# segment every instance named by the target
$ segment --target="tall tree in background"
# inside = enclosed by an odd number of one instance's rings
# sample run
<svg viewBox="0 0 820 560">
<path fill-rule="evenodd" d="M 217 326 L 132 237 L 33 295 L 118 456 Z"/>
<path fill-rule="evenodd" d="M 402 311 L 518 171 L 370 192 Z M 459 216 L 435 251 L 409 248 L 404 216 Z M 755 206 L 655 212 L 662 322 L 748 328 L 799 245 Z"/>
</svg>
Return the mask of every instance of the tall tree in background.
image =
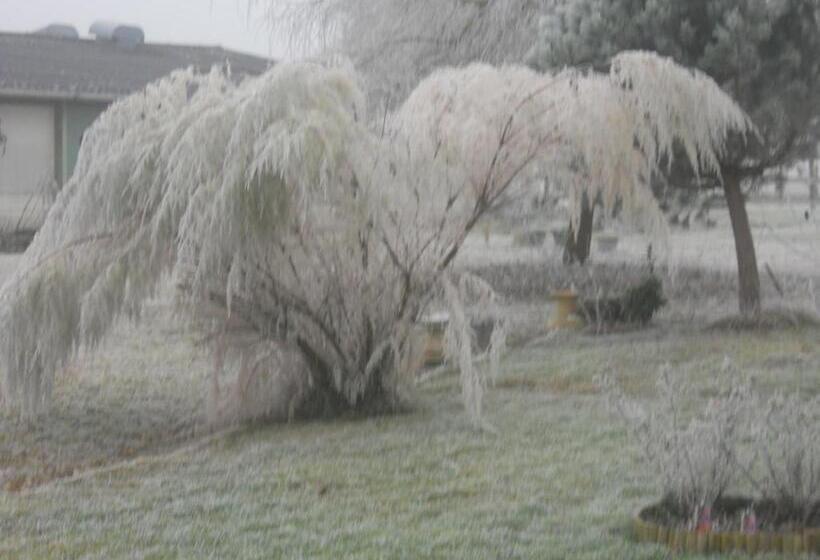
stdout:
<svg viewBox="0 0 820 560">
<path fill-rule="evenodd" d="M 0 118 L 0 157 L 5 155 L 7 140 L 7 136 L 3 133 L 2 120 Z"/>
<path fill-rule="evenodd" d="M 458 66 L 473 62 L 483 62 L 492 64 L 521 63 L 535 40 L 538 18 L 545 0 L 509 0 L 499 1 L 477 0 L 336 0 L 252 0 L 252 5 L 267 12 L 267 17 L 276 32 L 282 32 L 291 38 L 292 47 L 301 52 L 311 51 L 315 54 L 340 54 L 350 59 L 364 78 L 372 101 L 394 107 L 401 103 L 420 80 L 439 67 Z"/>
<path fill-rule="evenodd" d="M 750 115 L 760 135 L 744 139 L 736 137 L 721 162 L 722 185 L 729 208 L 737 255 L 740 311 L 746 315 L 759 312 L 761 304 L 759 272 L 750 225 L 741 188 L 744 181 L 761 175 L 764 170 L 787 162 L 814 140 L 808 132 L 809 125 L 820 112 L 820 0 L 578 0 L 571 2 L 553 1 L 540 22 L 539 40 L 531 54 L 531 63 L 540 68 L 588 65 L 594 67 L 605 66 L 613 55 L 624 49 L 652 50 L 672 58 L 682 65 L 706 71 Z"/>
</svg>

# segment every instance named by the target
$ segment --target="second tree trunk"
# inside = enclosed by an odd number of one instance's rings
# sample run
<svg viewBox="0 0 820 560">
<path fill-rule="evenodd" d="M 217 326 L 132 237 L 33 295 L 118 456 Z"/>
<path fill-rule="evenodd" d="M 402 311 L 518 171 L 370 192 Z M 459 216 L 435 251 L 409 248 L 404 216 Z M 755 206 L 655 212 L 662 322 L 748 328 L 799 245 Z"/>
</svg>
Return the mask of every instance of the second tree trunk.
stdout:
<svg viewBox="0 0 820 560">
<path fill-rule="evenodd" d="M 568 264 L 579 263 L 584 265 L 590 254 L 594 214 L 594 208 L 590 203 L 588 196 L 585 193 L 582 200 L 582 206 L 580 220 L 578 224 L 578 232 L 576 233 L 571 223 L 570 224 L 563 255 L 563 263 Z"/>
<path fill-rule="evenodd" d="M 759 313 L 761 306 L 760 281 L 755 249 L 751 229 L 744 198 L 741 188 L 741 179 L 739 175 L 728 172 L 724 174 L 724 191 L 729 211 L 735 243 L 738 268 L 738 282 L 739 310 L 742 315 L 753 315 Z"/>
</svg>

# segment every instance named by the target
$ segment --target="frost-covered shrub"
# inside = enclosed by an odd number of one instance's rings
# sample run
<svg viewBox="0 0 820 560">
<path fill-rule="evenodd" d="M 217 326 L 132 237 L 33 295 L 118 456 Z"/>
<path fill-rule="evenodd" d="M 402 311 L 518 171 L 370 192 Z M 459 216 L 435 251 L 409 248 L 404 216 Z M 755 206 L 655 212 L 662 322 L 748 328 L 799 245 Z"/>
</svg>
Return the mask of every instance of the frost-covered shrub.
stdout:
<svg viewBox="0 0 820 560">
<path fill-rule="evenodd" d="M 768 399 L 757 398 L 750 421 L 751 454 L 745 458 L 743 472 L 747 474 L 764 499 L 772 500 L 777 506 L 778 511 L 784 518 L 807 521 L 815 511 L 820 510 L 820 396 L 804 398 L 797 394 L 785 395 L 779 392 Z"/>
<path fill-rule="evenodd" d="M 662 283 L 659 277 L 653 273 L 638 285 L 627 291 L 623 299 L 624 315 L 627 322 L 636 322 L 642 324 L 648 323 L 659 309 L 666 303 L 663 293 Z"/>
<path fill-rule="evenodd" d="M 749 482 L 755 491 L 754 500 L 773 504 L 777 523 L 789 523 L 804 527 L 820 509 L 820 395 L 810 398 L 779 392 L 767 398 L 755 392 L 732 365 L 727 363 L 728 382 L 698 411 L 690 410 L 696 397 L 691 386 L 671 366 L 662 367 L 658 377 L 658 397 L 646 404 L 628 398 L 608 379 L 604 380 L 609 403 L 626 422 L 630 433 L 638 444 L 644 457 L 657 475 L 667 506 L 681 519 L 693 520 L 702 508 L 711 508 L 732 483 Z"/>
<path fill-rule="evenodd" d="M 582 300 L 582 310 L 588 321 L 599 326 L 609 326 L 619 324 L 635 324 L 644 325 L 648 323 L 659 309 L 666 303 L 663 293 L 663 287 L 661 279 L 653 272 L 634 285 L 629 287 L 620 297 L 598 297 Z"/>
<path fill-rule="evenodd" d="M 639 445 L 642 455 L 658 478 L 665 502 L 682 519 L 692 519 L 701 508 L 711 507 L 725 492 L 731 483 L 738 479 L 737 459 L 739 443 L 743 434 L 750 399 L 749 386 L 732 382 L 696 412 L 690 410 L 694 394 L 692 387 L 669 365 L 660 369 L 657 382 L 658 395 L 656 399 L 643 403 L 628 399 L 608 381 L 608 402 L 626 422 L 631 435 Z"/>
</svg>

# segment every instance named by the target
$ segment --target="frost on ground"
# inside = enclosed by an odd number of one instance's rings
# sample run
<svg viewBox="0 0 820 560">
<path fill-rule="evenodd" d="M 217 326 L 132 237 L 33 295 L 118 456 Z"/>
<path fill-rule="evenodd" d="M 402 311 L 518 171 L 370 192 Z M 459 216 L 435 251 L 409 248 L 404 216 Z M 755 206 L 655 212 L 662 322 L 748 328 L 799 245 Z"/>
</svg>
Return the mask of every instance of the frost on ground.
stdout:
<svg viewBox="0 0 820 560">
<path fill-rule="evenodd" d="M 755 376 L 761 391 L 800 389 L 811 395 L 820 392 L 820 330 L 765 333 L 667 333 L 650 330 L 637 335 L 563 336 L 513 352 L 504 363 L 504 375 L 485 400 L 487 417 L 496 434 L 472 429 L 458 398 L 458 374 L 437 375 L 414 390 L 412 414 L 367 419 L 260 426 L 213 441 L 206 447 L 149 459 L 68 484 L 60 483 L 22 494 L 0 494 L 0 557 L 113 557 L 350 558 L 662 558 L 667 553 L 656 547 L 634 544 L 629 535 L 629 518 L 636 508 L 658 499 L 650 470 L 626 435 L 625 427 L 609 415 L 593 379 L 601 371 L 613 371 L 629 394 L 641 399 L 653 396 L 656 368 L 670 360 L 706 403 L 715 371 L 727 357 L 742 371 Z"/>
<path fill-rule="evenodd" d="M 106 558 L 129 555 L 338 557 L 342 556 L 658 558 L 656 548 L 634 546 L 626 536 L 629 516 L 636 507 L 656 498 L 649 474 L 622 428 L 606 414 L 594 377 L 609 370 L 619 376 L 626 390 L 640 398 L 652 397 L 656 369 L 667 360 L 675 363 L 698 389 L 727 358 L 743 372 L 754 376 L 763 391 L 799 389 L 810 395 L 820 391 L 820 330 L 800 329 L 762 333 L 702 332 L 709 313 L 733 312 L 736 305 L 730 231 L 715 209 L 716 229 L 673 233 L 672 244 L 691 252 L 694 264 L 701 261 L 720 265 L 692 270 L 668 290 L 676 299 L 649 330 L 596 337 L 582 333 L 547 337 L 545 327 L 550 311 L 545 292 L 567 277 L 549 238 L 539 249 L 513 248 L 511 236 L 493 233 L 488 246 L 480 234 L 471 239 L 460 265 L 489 271 L 506 297 L 505 315 L 515 320 L 519 344 L 505 359 L 502 376 L 488 395 L 485 412 L 498 434 L 473 431 L 459 404 L 457 376 L 445 369 L 408 391 L 412 414 L 361 421 L 264 426 L 219 439 L 205 447 L 169 454 L 204 436 L 209 355 L 173 321 L 167 300 L 152 302 L 141 325 L 120 324 L 97 352 L 79 357 L 58 380 L 52 414 L 27 424 L 0 415 L 0 540 L 0 556 Z M 757 202 L 750 206 L 762 255 L 780 255 L 766 246 L 780 238 L 801 259 L 782 260 L 793 268 L 771 264 L 789 296 L 783 303 L 809 302 L 811 280 L 818 278 L 817 221 L 798 221 L 800 206 Z M 610 255 L 593 254 L 598 279 L 617 279 L 611 272 L 641 267 L 646 238 L 626 233 L 626 242 Z M 0 254 L 0 280 L 13 269 L 16 257 Z M 776 305 L 779 297 L 764 272 L 767 303 Z M 94 476 L 94 467 L 123 465 Z M 81 477 L 70 485 L 58 479 Z M 579 288 L 592 283 L 581 275 Z"/>
<path fill-rule="evenodd" d="M 204 423 L 207 358 L 172 317 L 168 305 L 156 303 L 147 308 L 144 323 L 139 326 L 119 324 L 105 344 L 92 354 L 81 355 L 63 372 L 56 387 L 54 403 L 49 413 L 30 421 L 20 421 L 6 410 L 0 417 L 0 484 L 6 491 L 18 491 L 124 459 L 166 451 L 199 435 L 206 428 Z"/>
<path fill-rule="evenodd" d="M 16 491 L 139 455 L 160 453 L 207 433 L 206 400 L 211 363 L 209 354 L 173 320 L 167 298 L 150 304 L 143 325 L 120 324 L 99 351 L 79 357 L 58 380 L 56 398 L 51 415 L 30 423 L 19 424 L 8 414 L 0 415 L 0 486 Z M 587 268 L 568 269 L 560 264 L 560 252 L 548 234 L 544 246 L 534 249 L 514 247 L 511 235 L 496 231 L 487 242 L 480 232 L 469 239 L 459 265 L 478 270 L 505 297 L 504 315 L 510 322 L 513 345 L 543 345 L 551 309 L 546 297 L 549 291 L 573 283 L 578 289 L 593 291 L 600 286 L 616 288 L 642 272 L 647 239 L 636 233 L 623 233 L 617 251 L 606 255 L 593 252 L 593 264 Z M 671 301 L 649 331 L 586 340 L 589 346 L 627 345 L 630 340 L 665 337 L 686 337 L 707 322 L 736 311 L 733 249 L 726 211 L 717 209 L 709 217 L 717 222 L 716 228 L 673 232 L 670 244 L 673 250 L 690 255 L 679 260 L 677 274 L 669 277 L 665 287 Z M 787 296 L 781 298 L 767 274 L 763 274 L 766 304 L 815 307 L 820 300 L 820 255 L 816 249 L 820 234 L 820 218 L 805 219 L 800 198 L 783 204 L 765 198 L 749 205 L 763 264 L 769 262 Z M 19 256 L 0 254 L 0 282 L 12 272 Z M 569 379 L 535 380 L 551 392 L 575 384 Z M 577 356 L 578 363 L 587 363 L 590 375 L 600 373 L 606 363 Z M 775 368 L 789 362 L 789 357 L 770 356 L 765 364 Z M 531 360 L 521 349 L 513 350 L 514 360 Z M 564 344 L 573 337 L 563 336 L 548 344 Z"/>
<path fill-rule="evenodd" d="M 817 249 L 820 242 L 820 205 L 813 209 L 802 191 L 806 187 L 801 183 L 789 184 L 794 197 L 779 201 L 768 195 L 752 198 L 747 205 L 760 266 L 769 265 L 776 274 L 820 277 L 820 253 Z M 736 274 L 737 268 L 734 245 L 728 212 L 725 207 L 716 207 L 707 213 L 713 227 L 707 228 L 695 221 L 690 229 L 674 228 L 667 240 L 657 236 L 649 236 L 611 224 L 604 228 L 618 234 L 619 242 L 614 252 L 604 255 L 598 250 L 594 235 L 592 247 L 593 262 L 627 262 L 637 263 L 645 261 L 648 244 L 652 244 L 655 257 L 660 261 L 668 260 L 672 266 L 693 267 Z M 563 248 L 556 246 L 550 230 L 566 228 L 567 220 L 560 212 L 551 212 L 552 220 L 532 219 L 530 224 L 518 224 L 504 232 L 495 227 L 488 242 L 481 234 L 473 236 L 460 257 L 461 261 L 475 266 L 484 264 L 527 261 L 545 255 L 559 259 Z M 546 231 L 546 239 L 543 247 L 531 248 L 515 246 L 514 235 L 529 229 L 541 229 Z"/>
</svg>

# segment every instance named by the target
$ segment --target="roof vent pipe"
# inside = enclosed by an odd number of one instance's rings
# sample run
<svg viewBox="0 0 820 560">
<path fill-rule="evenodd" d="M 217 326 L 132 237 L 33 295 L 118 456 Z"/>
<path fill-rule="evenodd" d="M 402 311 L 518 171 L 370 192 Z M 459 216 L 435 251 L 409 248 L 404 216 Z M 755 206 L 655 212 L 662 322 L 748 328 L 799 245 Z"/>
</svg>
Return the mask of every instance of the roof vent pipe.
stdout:
<svg viewBox="0 0 820 560">
<path fill-rule="evenodd" d="M 79 33 L 72 25 L 56 23 L 47 26 L 34 32 L 35 35 L 39 35 L 67 39 L 79 39 Z"/>
<path fill-rule="evenodd" d="M 92 24 L 88 32 L 99 41 L 110 41 L 124 48 L 132 49 L 143 44 L 145 40 L 143 31 L 140 27 L 121 24 L 115 22 L 105 21 L 97 21 Z"/>
</svg>

